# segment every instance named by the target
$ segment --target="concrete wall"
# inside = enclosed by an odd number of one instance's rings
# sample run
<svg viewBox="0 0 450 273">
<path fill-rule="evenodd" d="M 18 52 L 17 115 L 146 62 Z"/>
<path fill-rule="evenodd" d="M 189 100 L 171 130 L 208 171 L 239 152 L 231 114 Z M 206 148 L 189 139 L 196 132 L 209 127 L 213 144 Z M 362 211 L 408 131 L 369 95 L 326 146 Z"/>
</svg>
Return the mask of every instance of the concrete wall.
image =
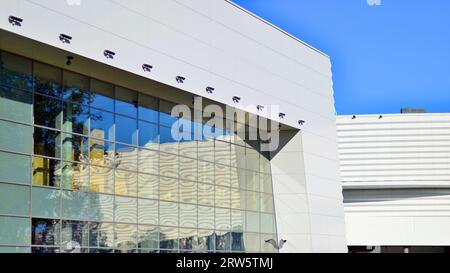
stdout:
<svg viewBox="0 0 450 273">
<path fill-rule="evenodd" d="M 301 246 L 291 251 L 345 251 L 345 241 L 343 213 L 341 204 L 342 196 L 339 179 L 336 149 L 335 116 L 330 59 L 322 53 L 294 38 L 229 2 L 220 0 L 84 0 L 1 0 L 0 5 L 0 28 L 111 66 L 226 104 L 232 104 L 240 109 L 253 104 L 247 111 L 257 113 L 256 105 L 275 105 L 287 116 L 282 122 L 295 128 L 302 129 L 302 141 L 293 138 L 292 149 L 287 146 L 286 157 L 289 151 L 301 153 L 289 168 L 300 169 L 304 165 L 303 175 L 295 177 L 292 183 L 306 185 L 304 196 L 298 196 L 292 205 L 301 211 L 305 202 L 309 202 L 310 230 L 303 230 L 301 226 L 293 228 L 299 237 L 290 241 Z M 13 26 L 7 21 L 10 15 L 21 17 L 24 21 L 21 27 Z M 58 38 L 61 33 L 73 36 L 71 44 L 63 44 Z M 103 53 L 105 49 L 116 52 L 115 59 L 106 59 Z M 152 64 L 154 68 L 150 74 L 142 70 L 142 63 Z M 179 75 L 187 78 L 184 84 L 176 83 L 175 78 Z M 309 234 L 310 245 L 305 244 L 301 234 Z M 232 101 L 233 96 L 242 97 L 241 103 L 236 105 Z M 208 85 L 216 89 L 212 95 L 204 91 Z M 307 121 L 303 126 L 298 125 L 299 120 Z M 283 158 L 284 152 L 277 155 Z M 37 56 L 39 51 L 32 53 Z"/>
</svg>

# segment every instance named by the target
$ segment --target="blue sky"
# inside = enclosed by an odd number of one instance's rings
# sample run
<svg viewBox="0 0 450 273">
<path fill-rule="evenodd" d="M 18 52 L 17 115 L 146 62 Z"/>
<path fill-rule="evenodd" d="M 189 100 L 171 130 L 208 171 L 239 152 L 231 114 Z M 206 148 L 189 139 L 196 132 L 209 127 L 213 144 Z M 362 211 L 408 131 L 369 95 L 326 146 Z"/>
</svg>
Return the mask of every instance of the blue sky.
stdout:
<svg viewBox="0 0 450 273">
<path fill-rule="evenodd" d="M 235 0 L 236 3 L 331 56 L 337 114 L 398 113 L 401 107 L 415 107 L 426 108 L 428 112 L 450 112 L 450 0 L 381 0 L 381 6 L 369 6 L 366 0 Z"/>
</svg>

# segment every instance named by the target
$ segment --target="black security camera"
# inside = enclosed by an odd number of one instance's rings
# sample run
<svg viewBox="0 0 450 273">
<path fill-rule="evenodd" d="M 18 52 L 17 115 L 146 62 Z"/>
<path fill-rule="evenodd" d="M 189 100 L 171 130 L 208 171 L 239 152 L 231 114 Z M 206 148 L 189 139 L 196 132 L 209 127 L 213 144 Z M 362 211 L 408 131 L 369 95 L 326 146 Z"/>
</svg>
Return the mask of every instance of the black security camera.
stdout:
<svg viewBox="0 0 450 273">
<path fill-rule="evenodd" d="M 69 66 L 71 65 L 74 58 L 73 56 L 67 56 L 67 58 L 66 65 Z"/>
</svg>

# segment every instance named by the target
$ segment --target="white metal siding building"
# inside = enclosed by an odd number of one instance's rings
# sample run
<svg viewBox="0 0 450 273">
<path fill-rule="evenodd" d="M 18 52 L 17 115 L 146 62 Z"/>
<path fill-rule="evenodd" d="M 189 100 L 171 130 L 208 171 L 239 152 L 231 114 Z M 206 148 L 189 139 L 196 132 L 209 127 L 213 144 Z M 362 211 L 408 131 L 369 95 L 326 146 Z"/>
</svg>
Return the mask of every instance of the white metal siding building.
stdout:
<svg viewBox="0 0 450 273">
<path fill-rule="evenodd" d="M 344 191 L 344 200 L 348 245 L 355 246 L 450 246 L 450 114 L 425 114 L 403 114 L 339 116 L 337 123 L 341 178 Z"/>
</svg>

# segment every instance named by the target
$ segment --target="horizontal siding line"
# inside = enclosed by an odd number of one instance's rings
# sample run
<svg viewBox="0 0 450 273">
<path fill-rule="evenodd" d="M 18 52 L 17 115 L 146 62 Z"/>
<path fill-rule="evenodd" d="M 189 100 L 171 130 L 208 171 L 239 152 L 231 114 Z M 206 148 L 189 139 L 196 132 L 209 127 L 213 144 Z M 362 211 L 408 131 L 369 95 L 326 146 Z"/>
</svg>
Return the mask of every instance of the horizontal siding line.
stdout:
<svg viewBox="0 0 450 273">
<path fill-rule="evenodd" d="M 407 128 L 403 128 L 398 127 L 394 128 L 368 128 L 348 129 L 337 129 L 337 132 L 363 132 L 384 131 L 388 132 L 395 131 L 403 131 L 408 130 L 406 131 L 417 130 L 443 130 L 450 130 L 450 128 L 448 127 L 421 127 Z"/>
<path fill-rule="evenodd" d="M 339 154 L 342 155 L 359 155 L 364 154 L 362 155 L 378 154 L 383 155 L 390 156 L 393 154 L 415 154 L 428 153 L 445 154 L 449 154 L 450 156 L 450 151 L 406 151 L 386 152 L 346 152 L 344 153 L 339 151 Z"/>
<path fill-rule="evenodd" d="M 362 138 L 375 138 L 384 137 L 388 138 L 395 137 L 428 137 L 435 136 L 433 137 L 440 136 L 450 136 L 450 133 L 447 134 L 443 133 L 437 133 L 433 134 L 392 134 L 376 135 L 372 134 L 368 135 L 350 135 L 338 136 L 338 139 L 344 139 L 351 138 L 349 139 Z"/>
<path fill-rule="evenodd" d="M 419 136 L 418 135 L 418 139 L 412 139 L 408 140 L 404 139 L 405 140 L 397 139 L 393 139 L 379 140 L 375 138 L 373 140 L 359 141 L 337 141 L 338 145 L 341 144 L 367 144 L 372 143 L 376 144 L 381 143 L 394 143 L 413 142 L 449 142 L 450 144 L 450 138 L 446 139 L 424 139 L 423 137 Z"/>
<path fill-rule="evenodd" d="M 445 156 L 427 157 L 402 157 L 394 158 L 390 157 L 378 158 L 340 158 L 340 162 L 347 161 L 357 161 L 384 160 L 390 160 L 394 161 L 399 160 L 423 160 L 428 159 L 432 160 L 439 159 L 448 159 L 450 164 L 450 154 L 449 156 Z M 360 165 L 376 165 L 381 163 L 366 163 L 352 164 L 348 163 L 350 164 L 341 164 L 341 166 Z M 407 164 L 416 164 L 414 163 L 388 163 L 390 164 L 394 165 Z M 420 164 L 435 164 L 435 162 L 420 162 Z M 387 164 L 387 163 L 383 163 L 383 164 Z"/>
<path fill-rule="evenodd" d="M 446 123 L 450 123 L 450 115 L 445 116 L 449 118 L 448 120 L 422 120 L 402 121 L 388 121 L 384 122 L 384 121 L 363 122 L 358 122 L 348 123 L 340 122 L 340 119 L 338 119 L 337 124 L 338 127 L 351 126 L 371 125 L 375 126 L 380 125 L 391 125 L 396 124 L 394 125 L 403 124 L 433 124 Z"/>
<path fill-rule="evenodd" d="M 353 149 L 357 150 L 362 149 L 387 149 L 392 148 L 396 149 L 411 148 L 450 148 L 450 142 L 449 145 L 407 145 L 387 146 L 371 146 L 373 147 L 365 146 L 343 147 L 339 147 L 338 150 L 349 150 Z"/>
</svg>

